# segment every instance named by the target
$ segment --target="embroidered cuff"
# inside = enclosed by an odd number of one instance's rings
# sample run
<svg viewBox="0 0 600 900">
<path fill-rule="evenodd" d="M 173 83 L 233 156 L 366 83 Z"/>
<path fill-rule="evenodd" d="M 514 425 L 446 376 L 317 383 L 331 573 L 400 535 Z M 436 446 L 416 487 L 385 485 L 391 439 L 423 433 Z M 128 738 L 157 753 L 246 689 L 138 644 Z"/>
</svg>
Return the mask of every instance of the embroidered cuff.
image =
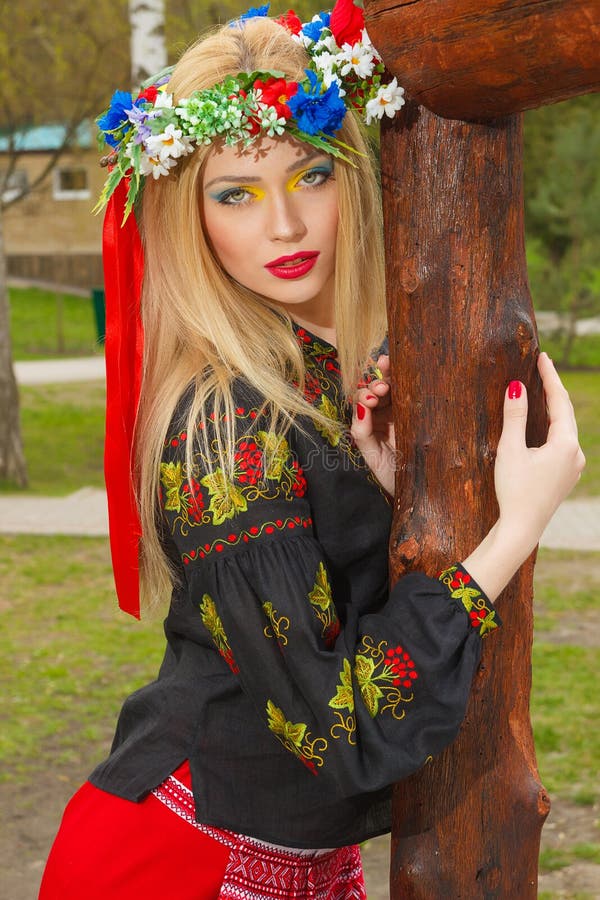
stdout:
<svg viewBox="0 0 600 900">
<path fill-rule="evenodd" d="M 441 572 L 438 577 L 441 582 L 445 584 L 449 591 L 451 598 L 462 604 L 468 615 L 472 627 L 477 629 L 480 636 L 485 637 L 492 631 L 502 624 L 499 615 L 478 585 L 461 565 L 454 564 Z"/>
</svg>

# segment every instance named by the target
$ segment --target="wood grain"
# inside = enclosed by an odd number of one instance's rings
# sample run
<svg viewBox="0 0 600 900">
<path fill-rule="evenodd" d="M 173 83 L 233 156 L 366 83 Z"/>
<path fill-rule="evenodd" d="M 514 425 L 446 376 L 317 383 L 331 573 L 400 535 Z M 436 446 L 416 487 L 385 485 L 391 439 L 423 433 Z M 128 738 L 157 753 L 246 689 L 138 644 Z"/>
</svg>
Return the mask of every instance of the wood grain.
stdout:
<svg viewBox="0 0 600 900">
<path fill-rule="evenodd" d="M 401 115 L 383 125 L 382 166 L 391 357 L 399 467 L 391 549 L 391 582 L 414 568 L 433 573 L 464 557 L 477 545 L 498 515 L 492 479 L 495 449 L 500 432 L 504 386 L 516 377 L 527 384 L 530 399 L 529 444 L 541 444 L 545 438 L 546 416 L 536 364 L 538 344 L 525 267 L 521 160 L 521 115 L 511 116 L 482 125 L 445 120 L 410 102 Z M 400 899 L 534 898 L 537 893 L 537 861 L 541 828 L 550 804 L 538 778 L 528 710 L 531 670 L 533 558 L 529 559 L 496 603 L 504 625 L 486 639 L 466 718 L 457 741 L 436 760 L 395 788 L 390 896 Z"/>
<path fill-rule="evenodd" d="M 441 116 L 466 120 L 485 120 L 554 102 L 579 94 L 600 90 L 600 2 L 596 0 L 485 0 L 397 0 L 393 5 L 387 0 L 364 0 L 368 32 L 388 68 L 411 97 Z"/>
</svg>

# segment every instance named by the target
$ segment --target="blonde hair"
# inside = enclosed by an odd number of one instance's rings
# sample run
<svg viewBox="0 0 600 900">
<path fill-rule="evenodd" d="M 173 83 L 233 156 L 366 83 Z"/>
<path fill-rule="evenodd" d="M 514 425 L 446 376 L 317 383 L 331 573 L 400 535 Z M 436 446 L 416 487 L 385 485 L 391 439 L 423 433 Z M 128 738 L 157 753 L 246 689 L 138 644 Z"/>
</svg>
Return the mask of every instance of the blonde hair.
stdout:
<svg viewBox="0 0 600 900">
<path fill-rule="evenodd" d="M 136 479 L 143 535 L 140 563 L 142 602 L 147 606 L 166 596 L 174 579 L 157 532 L 157 501 L 161 459 L 165 438 L 177 403 L 190 383 L 195 386 L 187 423 L 188 434 L 198 434 L 193 424 L 213 410 L 216 422 L 225 414 L 216 435 L 221 466 L 230 473 L 233 467 L 234 405 L 231 388 L 233 378 L 241 376 L 266 399 L 264 410 L 270 424 L 283 434 L 299 414 L 323 423 L 323 414 L 307 403 L 297 385 L 305 384 L 303 356 L 291 328 L 289 316 L 231 279 L 216 260 L 203 233 L 200 190 L 208 147 L 199 147 L 168 176 L 145 183 L 140 230 L 145 248 L 145 271 L 142 301 L 142 316 L 145 338 L 142 388 L 136 435 Z M 381 212 L 371 154 L 353 114 L 347 114 L 338 137 L 364 155 L 356 155 L 356 166 L 334 161 L 339 207 L 335 281 L 335 314 L 338 354 L 345 393 L 350 396 L 372 350 L 379 345 L 385 332 L 385 319 Z M 241 71 L 282 71 L 288 79 L 303 80 L 307 59 L 305 50 L 279 25 L 265 17 L 246 21 L 244 28 L 223 26 L 188 48 L 175 68 L 167 87 L 179 100 Z M 188 473 L 192 449 L 188 440 Z"/>
</svg>

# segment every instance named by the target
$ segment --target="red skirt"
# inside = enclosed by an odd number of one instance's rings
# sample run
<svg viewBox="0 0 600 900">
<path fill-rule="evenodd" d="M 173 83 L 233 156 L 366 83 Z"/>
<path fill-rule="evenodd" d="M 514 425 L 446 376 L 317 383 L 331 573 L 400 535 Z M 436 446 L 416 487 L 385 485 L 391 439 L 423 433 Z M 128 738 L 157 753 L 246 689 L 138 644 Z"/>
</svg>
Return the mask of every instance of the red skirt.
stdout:
<svg viewBox="0 0 600 900">
<path fill-rule="evenodd" d="M 186 763 L 140 803 L 133 803 L 97 789 L 88 782 L 77 792 L 68 805 L 44 873 L 38 900 L 149 900 L 276 900 L 286 898 L 297 900 L 366 900 L 359 848 L 354 846 L 330 850 L 300 850 L 275 846 L 247 836 L 197 823 L 188 764 Z"/>
</svg>

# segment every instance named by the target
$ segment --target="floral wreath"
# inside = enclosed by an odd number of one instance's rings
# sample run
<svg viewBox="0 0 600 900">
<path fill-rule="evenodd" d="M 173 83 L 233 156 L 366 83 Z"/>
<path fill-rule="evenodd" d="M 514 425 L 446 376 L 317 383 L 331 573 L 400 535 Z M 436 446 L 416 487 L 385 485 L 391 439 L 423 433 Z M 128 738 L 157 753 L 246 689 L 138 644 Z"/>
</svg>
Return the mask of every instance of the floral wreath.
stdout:
<svg viewBox="0 0 600 900">
<path fill-rule="evenodd" d="M 287 133 L 334 156 L 351 162 L 345 151 L 358 152 L 335 137 L 349 108 L 361 113 L 366 126 L 386 115 L 391 119 L 404 103 L 404 92 L 395 78 L 387 84 L 382 82 L 385 68 L 364 27 L 364 12 L 350 0 L 337 0 L 331 13 L 322 12 L 303 24 L 292 9 L 274 21 L 289 30 L 291 37 L 305 48 L 310 58 L 305 80 L 297 82 L 287 80 L 284 73 L 274 71 L 239 73 L 210 88 L 196 92 L 174 105 L 174 96 L 166 91 L 172 68 L 165 69 L 147 82 L 135 100 L 129 92 L 115 91 L 109 108 L 97 120 L 100 144 L 108 143 L 113 149 L 101 162 L 111 168 L 96 208 L 104 208 L 122 178 L 127 180 L 128 188 L 123 221 L 129 216 L 146 176 L 156 179 L 166 174 L 199 145 L 205 145 L 220 137 L 229 146 L 240 143 L 245 148 L 262 135 L 272 137 Z M 231 23 L 230 27 L 244 27 L 245 20 L 268 16 L 269 4 L 252 8 Z"/>
</svg>

